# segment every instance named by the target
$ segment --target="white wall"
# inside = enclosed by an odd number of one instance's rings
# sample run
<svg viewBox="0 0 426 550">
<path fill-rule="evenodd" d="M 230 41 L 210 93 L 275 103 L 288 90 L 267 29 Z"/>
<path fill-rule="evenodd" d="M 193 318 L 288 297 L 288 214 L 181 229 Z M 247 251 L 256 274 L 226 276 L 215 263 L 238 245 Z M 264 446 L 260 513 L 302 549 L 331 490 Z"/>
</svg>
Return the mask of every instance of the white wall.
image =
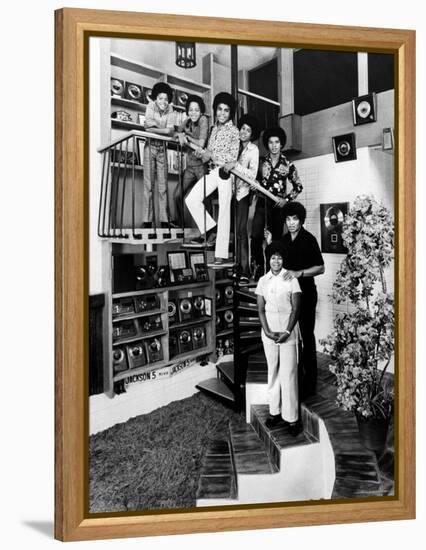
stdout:
<svg viewBox="0 0 426 550">
<path fill-rule="evenodd" d="M 394 155 L 377 148 L 365 147 L 357 150 L 357 160 L 351 161 L 336 163 L 332 154 L 325 155 L 302 160 L 296 162 L 297 168 L 304 185 L 304 189 L 298 198 L 305 205 L 307 210 L 306 229 L 315 235 L 319 243 L 321 242 L 320 227 L 320 203 L 349 202 L 349 208 L 358 194 L 372 194 L 393 212 L 393 169 Z M 323 254 L 326 273 L 315 278 L 318 292 L 316 335 L 317 339 L 325 337 L 332 329 L 333 320 L 337 311 L 345 310 L 344 307 L 333 304 L 330 297 L 337 270 L 342 260 L 343 254 Z M 391 292 L 393 288 L 393 272 L 391 268 L 387 273 L 388 288 Z"/>
<path fill-rule="evenodd" d="M 18 0 L 4 4 L 1 43 L 2 76 L 14 86 L 2 86 L 2 123 L 1 144 L 4 158 L 15 159 L 19 148 L 21 161 L 4 163 L 2 175 L 2 225 L 11 231 L 2 238 L 1 302 L 3 311 L 2 322 L 3 359 L 2 426 L 1 484 L 2 542 L 6 549 L 50 550 L 61 545 L 52 539 L 53 497 L 53 394 L 54 379 L 53 312 L 53 142 L 54 67 L 53 58 L 53 10 L 64 5 L 85 8 L 126 10 L 265 19 L 299 22 L 418 29 L 417 120 L 426 121 L 426 25 L 419 0 L 407 0 L 403 3 L 385 3 L 360 0 L 354 5 L 335 0 L 300 0 L 291 4 L 272 0 L 257 2 L 218 0 L 209 3 L 196 0 L 162 0 L 161 4 L 136 0 L 48 0 L 42 3 Z M 222 533 L 78 543 L 78 550 L 137 548 L 187 550 L 213 550 L 217 548 L 314 548 L 320 550 L 385 548 L 389 550 L 399 550 L 410 544 L 415 547 L 426 537 L 426 479 L 424 465 L 426 461 L 426 401 L 422 395 L 426 386 L 425 349 L 422 343 L 426 325 L 424 314 L 426 303 L 426 260 L 423 252 L 426 232 L 426 176 L 424 124 L 418 124 L 417 142 L 418 154 L 417 177 L 418 233 L 418 353 L 417 488 L 417 520 Z M 25 345 L 32 353 L 25 362 L 17 352 Z M 18 330 L 23 324 L 23 313 L 25 326 L 32 330 Z M 32 307 L 21 305 L 25 299 Z"/>
</svg>

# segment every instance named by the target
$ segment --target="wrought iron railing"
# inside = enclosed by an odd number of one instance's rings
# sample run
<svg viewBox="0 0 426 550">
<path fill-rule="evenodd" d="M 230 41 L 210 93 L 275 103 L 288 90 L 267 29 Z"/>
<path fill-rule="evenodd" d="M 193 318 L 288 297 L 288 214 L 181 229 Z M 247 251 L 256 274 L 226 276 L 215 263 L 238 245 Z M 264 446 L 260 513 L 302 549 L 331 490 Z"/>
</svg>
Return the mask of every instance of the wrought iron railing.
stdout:
<svg viewBox="0 0 426 550">
<path fill-rule="evenodd" d="M 169 186 L 166 184 L 167 200 L 167 208 L 169 220 L 168 227 L 160 228 L 154 196 L 154 191 L 156 184 L 154 177 L 150 187 L 152 210 L 152 228 L 143 229 L 142 208 L 146 208 L 142 199 L 144 156 L 151 162 L 151 143 L 154 139 L 157 144 L 162 144 L 168 157 L 168 172 L 177 176 L 177 185 L 182 185 L 182 177 L 184 166 L 184 158 L 181 145 L 175 139 L 143 131 L 133 130 L 104 147 L 99 148 L 98 152 L 102 154 L 102 169 L 97 232 L 99 237 L 111 239 L 127 239 L 131 238 L 137 240 L 159 238 L 163 239 L 182 236 L 183 228 L 172 227 L 170 217 L 170 205 Z M 144 147 L 148 147 L 148 155 L 144 155 Z"/>
</svg>

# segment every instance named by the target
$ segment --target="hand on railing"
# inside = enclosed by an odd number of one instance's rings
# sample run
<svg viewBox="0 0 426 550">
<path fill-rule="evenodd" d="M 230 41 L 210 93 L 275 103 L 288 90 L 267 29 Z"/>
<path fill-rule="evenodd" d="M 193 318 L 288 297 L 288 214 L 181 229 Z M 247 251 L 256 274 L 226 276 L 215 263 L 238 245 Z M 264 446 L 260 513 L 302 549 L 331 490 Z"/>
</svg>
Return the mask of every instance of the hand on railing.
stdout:
<svg viewBox="0 0 426 550">
<path fill-rule="evenodd" d="M 226 172 L 230 172 L 236 165 L 236 162 L 231 161 L 233 162 L 228 162 L 224 164 L 223 168 Z"/>
<path fill-rule="evenodd" d="M 188 144 L 188 141 L 186 136 L 185 133 L 181 132 L 179 132 L 175 134 L 175 138 L 179 141 L 180 145 L 183 146 Z"/>
<path fill-rule="evenodd" d="M 275 203 L 274 208 L 283 208 L 284 206 L 288 201 L 286 198 L 279 198 L 277 202 Z"/>
<path fill-rule="evenodd" d="M 272 241 L 272 234 L 269 230 L 265 229 L 264 232 L 264 237 L 266 241 L 267 245 L 270 245 Z"/>
</svg>

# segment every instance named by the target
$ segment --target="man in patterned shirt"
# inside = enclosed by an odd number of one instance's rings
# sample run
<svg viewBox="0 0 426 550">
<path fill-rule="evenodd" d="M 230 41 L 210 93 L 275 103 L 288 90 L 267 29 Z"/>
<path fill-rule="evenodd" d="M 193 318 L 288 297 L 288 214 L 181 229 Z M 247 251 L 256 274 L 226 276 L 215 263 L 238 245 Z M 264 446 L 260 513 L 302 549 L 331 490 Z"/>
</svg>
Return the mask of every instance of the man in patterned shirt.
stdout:
<svg viewBox="0 0 426 550">
<path fill-rule="evenodd" d="M 200 232 L 200 237 L 193 241 L 201 244 L 217 224 L 207 211 L 204 204 L 204 199 L 210 195 L 214 190 L 218 188 L 219 209 L 217 225 L 217 230 L 215 254 L 215 265 L 221 265 L 228 260 L 230 229 L 230 209 L 232 194 L 232 182 L 229 172 L 224 168 L 226 164 L 237 160 L 239 151 L 239 132 L 232 120 L 234 116 L 236 105 L 235 99 L 229 93 L 221 92 L 214 99 L 213 105 L 216 121 L 209 139 L 207 149 L 200 149 L 195 153 L 205 162 L 210 162 L 213 167 L 210 173 L 197 182 L 185 199 L 186 204 Z"/>
<path fill-rule="evenodd" d="M 268 152 L 262 164 L 260 184 L 280 200 L 276 203 L 263 195 L 258 194 L 255 212 L 252 224 L 251 239 L 251 260 L 257 266 L 256 279 L 262 275 L 264 271 L 263 242 L 265 228 L 272 232 L 272 240 L 280 240 L 283 233 L 283 226 L 282 209 L 287 202 L 296 198 L 303 189 L 301 182 L 294 164 L 287 159 L 282 152 L 286 142 L 286 135 L 283 129 L 279 127 L 265 129 L 263 136 L 263 143 Z M 292 184 L 289 190 L 287 183 Z"/>
</svg>

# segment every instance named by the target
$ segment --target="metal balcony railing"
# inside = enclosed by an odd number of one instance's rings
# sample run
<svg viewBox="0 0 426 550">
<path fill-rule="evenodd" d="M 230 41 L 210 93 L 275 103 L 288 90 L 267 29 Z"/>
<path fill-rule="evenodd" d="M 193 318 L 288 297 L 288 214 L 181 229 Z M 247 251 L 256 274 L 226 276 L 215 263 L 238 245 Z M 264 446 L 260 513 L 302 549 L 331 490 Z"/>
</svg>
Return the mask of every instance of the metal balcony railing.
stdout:
<svg viewBox="0 0 426 550">
<path fill-rule="evenodd" d="M 143 201 L 142 197 L 144 162 L 144 148 L 148 146 L 148 161 L 151 165 L 151 141 L 155 140 L 156 144 L 163 144 L 168 160 L 168 174 L 173 174 L 177 176 L 177 185 L 182 185 L 182 176 L 184 168 L 184 156 L 179 142 L 171 138 L 143 131 L 132 130 L 121 138 L 114 141 L 108 145 L 97 150 L 102 156 L 102 170 L 97 233 L 99 237 L 110 239 L 126 239 L 145 240 L 166 239 L 183 237 L 183 228 L 167 227 L 160 227 L 154 194 L 154 189 L 157 184 L 154 176 L 151 187 L 152 220 L 152 228 L 144 229 L 142 215 Z M 170 210 L 171 198 L 169 194 L 169 186 L 166 184 L 167 194 L 167 207 L 170 223 Z"/>
</svg>

